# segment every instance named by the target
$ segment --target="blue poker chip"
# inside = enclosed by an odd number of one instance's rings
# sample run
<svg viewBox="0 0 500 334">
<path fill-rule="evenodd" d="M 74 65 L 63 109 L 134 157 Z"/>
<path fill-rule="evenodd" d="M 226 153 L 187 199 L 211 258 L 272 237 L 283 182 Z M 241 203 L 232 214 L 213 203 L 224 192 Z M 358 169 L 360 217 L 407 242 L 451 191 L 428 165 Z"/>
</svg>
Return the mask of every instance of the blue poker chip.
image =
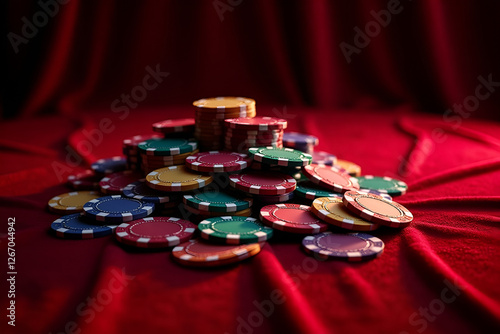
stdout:
<svg viewBox="0 0 500 334">
<path fill-rule="evenodd" d="M 88 223 L 80 213 L 76 213 L 74 214 L 66 215 L 54 221 L 51 225 L 51 231 L 53 231 L 57 237 L 68 239 L 89 239 L 106 236 L 112 234 L 117 225 L 110 226 L 102 225 L 93 225 Z"/>
<path fill-rule="evenodd" d="M 283 144 L 284 146 L 305 148 L 310 145 L 315 146 L 317 146 L 319 142 L 318 138 L 312 135 L 305 134 L 294 132 L 285 132 L 283 135 Z"/>
<path fill-rule="evenodd" d="M 86 203 L 83 208 L 83 214 L 88 217 L 97 221 L 102 222 L 121 223 L 146 217 L 152 213 L 154 209 L 154 203 L 141 201 L 136 199 L 123 197 L 120 195 L 114 195 L 112 196 L 108 196 L 97 198 Z"/>
<path fill-rule="evenodd" d="M 312 163 L 315 164 L 321 164 L 331 166 L 335 165 L 337 162 L 337 157 L 334 155 L 327 152 L 320 151 L 318 152 L 313 152 L 312 155 Z"/>
<path fill-rule="evenodd" d="M 117 172 L 122 171 L 127 169 L 127 162 L 126 157 L 116 156 L 111 158 L 103 159 L 98 160 L 91 164 L 91 168 L 95 173 L 104 174 L 108 174 Z"/>
<path fill-rule="evenodd" d="M 141 179 L 126 186 L 122 191 L 124 196 L 135 199 L 145 202 L 160 203 L 176 202 L 182 200 L 182 194 L 171 193 L 167 193 L 156 190 L 149 187 L 145 179 Z"/>
<path fill-rule="evenodd" d="M 369 193 L 373 194 L 378 195 L 387 200 L 393 201 L 391 200 L 393 200 L 391 196 L 388 194 L 379 192 L 379 191 L 371 189 L 359 189 L 358 192 L 365 193 Z"/>
</svg>

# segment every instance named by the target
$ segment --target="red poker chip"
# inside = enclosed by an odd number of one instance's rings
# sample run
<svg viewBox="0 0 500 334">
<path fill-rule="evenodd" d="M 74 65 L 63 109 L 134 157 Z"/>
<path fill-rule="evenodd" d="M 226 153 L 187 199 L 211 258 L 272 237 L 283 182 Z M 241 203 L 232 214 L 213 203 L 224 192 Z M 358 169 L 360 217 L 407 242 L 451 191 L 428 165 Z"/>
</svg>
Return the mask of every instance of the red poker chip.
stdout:
<svg viewBox="0 0 500 334">
<path fill-rule="evenodd" d="M 143 177 L 139 172 L 129 170 L 127 171 L 118 172 L 110 174 L 103 178 L 101 180 L 99 183 L 100 189 L 102 193 L 112 195 L 117 195 L 121 194 L 124 188 L 128 185 L 132 183 L 137 181 Z"/>
<path fill-rule="evenodd" d="M 296 187 L 296 180 L 291 176 L 278 172 L 273 172 L 269 171 L 263 172 L 250 171 L 250 172 L 232 175 L 229 178 L 231 186 L 235 188 L 251 194 L 262 195 L 280 195 L 292 192 Z"/>
<path fill-rule="evenodd" d="M 157 134 L 148 134 L 146 135 L 137 135 L 123 140 L 123 147 L 127 149 L 132 149 L 128 151 L 132 153 L 138 153 L 137 147 L 139 143 L 149 139 L 156 138 L 161 138 L 163 137 Z M 137 149 L 137 152 L 134 151 L 133 149 Z"/>
<path fill-rule="evenodd" d="M 236 129 L 265 131 L 272 130 L 281 130 L 287 128 L 287 122 L 285 119 L 281 119 L 272 117 L 252 117 L 254 118 L 246 117 L 241 117 L 239 118 L 233 118 L 225 120 L 225 125 L 230 128 Z"/>
<path fill-rule="evenodd" d="M 260 218 L 263 223 L 275 229 L 287 232 L 302 234 L 314 234 L 325 231 L 327 230 L 329 226 L 316 217 L 311 211 L 311 207 L 306 205 L 293 204 L 289 203 L 284 203 L 282 204 L 275 204 L 264 206 L 260 211 Z"/>
<path fill-rule="evenodd" d="M 196 230 L 197 226 L 189 221 L 173 217 L 146 217 L 146 218 L 135 220 L 129 223 L 123 223 L 116 228 L 115 234 L 118 241 L 131 246 L 146 248 L 158 248 L 171 247 L 187 241 L 191 238 Z"/>
<path fill-rule="evenodd" d="M 101 180 L 101 176 L 96 176 L 93 170 L 84 170 L 86 171 L 73 175 L 69 175 L 67 179 L 67 184 L 72 188 L 76 190 L 99 190 L 99 181 Z"/>
<path fill-rule="evenodd" d="M 282 136 L 283 134 L 283 130 L 271 130 L 267 131 L 251 130 L 244 130 L 238 129 L 226 128 L 225 132 L 227 137 L 258 137 L 256 138 L 264 137 L 262 138 L 269 137 L 275 137 Z"/>
<path fill-rule="evenodd" d="M 368 221 L 382 225 L 395 228 L 403 228 L 409 226 L 413 219 L 412 213 L 404 206 L 394 201 L 387 200 L 380 196 L 372 193 L 364 193 L 356 191 L 349 191 L 344 193 L 343 200 L 344 205 L 351 211 Z"/>
<path fill-rule="evenodd" d="M 166 133 L 173 133 L 190 132 L 194 131 L 195 122 L 194 118 L 187 118 L 183 119 L 170 119 L 154 123 L 152 125 L 153 130 L 157 132 Z"/>
<path fill-rule="evenodd" d="M 192 170 L 204 172 L 225 172 L 238 171 L 247 168 L 251 160 L 246 154 L 236 153 L 237 152 L 214 151 L 209 151 L 195 154 L 187 157 L 186 160 L 186 166 Z"/>
<path fill-rule="evenodd" d="M 317 184 L 335 192 L 342 193 L 351 190 L 356 190 L 360 188 L 356 179 L 351 176 L 340 169 L 335 167 L 319 164 L 311 164 L 302 168 L 303 173 L 308 179 Z"/>
</svg>

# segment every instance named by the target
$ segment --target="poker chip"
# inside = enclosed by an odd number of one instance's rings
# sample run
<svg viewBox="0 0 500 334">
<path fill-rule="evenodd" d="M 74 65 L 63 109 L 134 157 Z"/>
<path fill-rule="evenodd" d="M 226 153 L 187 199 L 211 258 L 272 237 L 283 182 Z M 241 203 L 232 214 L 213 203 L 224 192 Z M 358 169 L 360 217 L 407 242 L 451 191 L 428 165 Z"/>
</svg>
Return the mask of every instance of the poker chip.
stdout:
<svg viewBox="0 0 500 334">
<path fill-rule="evenodd" d="M 355 189 L 359 189 L 359 186 L 355 178 L 351 177 L 350 175 L 343 172 L 339 169 L 333 166 L 327 166 L 323 165 L 311 164 L 303 168 L 303 172 L 312 182 L 317 184 L 323 187 L 335 191 L 333 192 L 343 193 L 343 192 Z"/>
<path fill-rule="evenodd" d="M 260 172 L 251 171 L 249 172 L 232 175 L 229 176 L 230 185 L 234 188 L 251 194 L 262 195 L 280 195 L 292 192 L 295 188 L 297 183 L 295 179 L 283 173 L 270 171 Z"/>
<path fill-rule="evenodd" d="M 389 194 L 378 192 L 380 191 L 369 189 L 359 189 L 358 192 L 363 193 L 370 193 L 381 196 L 383 198 L 387 200 L 393 200 L 393 199 Z"/>
<path fill-rule="evenodd" d="M 307 236 L 303 239 L 302 244 L 305 251 L 310 254 L 314 254 L 321 258 L 332 258 L 341 259 L 349 261 L 361 261 L 375 258 L 381 255 L 384 249 L 384 243 L 380 239 L 365 233 L 355 233 L 339 234 L 328 232 L 324 232 L 311 236 Z"/>
<path fill-rule="evenodd" d="M 248 154 L 255 160 L 264 163 L 290 167 L 297 166 L 305 166 L 309 165 L 312 159 L 312 156 L 306 153 L 296 150 L 289 148 L 263 147 L 254 147 L 249 149 Z"/>
<path fill-rule="evenodd" d="M 201 188 L 211 183 L 213 180 L 212 176 L 204 175 L 190 171 L 184 166 L 169 166 L 171 167 L 160 168 L 149 173 L 146 177 L 148 184 L 151 188 L 164 191 L 171 191 L 175 192 L 182 191 L 187 191 Z"/>
<path fill-rule="evenodd" d="M 200 108 L 205 111 L 209 110 L 215 112 L 240 111 L 245 111 L 250 109 L 255 108 L 255 100 L 249 98 L 239 97 L 216 97 L 214 98 L 206 98 L 198 100 L 193 102 L 193 106 L 196 108 Z"/>
<path fill-rule="evenodd" d="M 181 194 L 170 193 L 166 194 L 157 190 L 153 189 L 147 185 L 147 181 L 144 179 L 128 184 L 123 190 L 123 195 L 129 198 L 133 198 L 144 202 L 161 203 L 177 202 L 181 200 L 182 196 Z"/>
<path fill-rule="evenodd" d="M 208 240 L 212 240 L 229 244 L 238 244 L 262 242 L 271 238 L 273 234 L 273 229 L 266 226 L 254 218 L 249 217 L 231 216 L 223 216 L 219 217 L 209 218 L 200 222 L 198 225 L 202 238 Z"/>
<path fill-rule="evenodd" d="M 370 175 L 366 175 L 355 178 L 357 181 L 361 189 L 366 189 L 375 190 L 381 193 L 385 193 L 394 196 L 402 195 L 405 194 L 408 188 L 407 184 L 405 182 L 387 177 L 379 177 Z"/>
<path fill-rule="evenodd" d="M 361 174 L 361 167 L 358 165 L 352 162 L 344 160 L 337 159 L 336 163 L 334 163 L 334 166 L 340 169 L 344 169 L 349 175 L 354 176 L 360 176 Z"/>
<path fill-rule="evenodd" d="M 261 203 L 272 204 L 285 202 L 291 200 L 294 196 L 294 192 L 291 192 L 286 194 L 273 196 L 274 195 L 269 196 L 255 195 L 253 195 L 255 200 Z"/>
<path fill-rule="evenodd" d="M 273 130 L 281 130 L 287 128 L 287 121 L 284 119 L 275 118 L 271 117 L 255 117 L 251 118 L 245 117 L 241 117 L 239 118 L 225 119 L 225 126 L 233 129 L 254 130 L 264 131 Z"/>
<path fill-rule="evenodd" d="M 194 130 L 195 122 L 195 118 L 186 118 L 182 119 L 170 119 L 158 122 L 152 124 L 153 131 L 164 133 L 172 133 L 193 132 Z"/>
<path fill-rule="evenodd" d="M 183 202 L 187 205 L 198 210 L 203 211 L 219 212 L 223 213 L 240 211 L 251 207 L 252 203 L 252 199 L 241 196 L 234 195 L 209 186 L 204 188 L 198 193 L 183 196 Z"/>
<path fill-rule="evenodd" d="M 196 229 L 196 225 L 189 221 L 173 217 L 146 217 L 146 218 L 135 220 L 129 223 L 125 223 L 118 226 L 115 231 L 115 236 L 118 241 L 127 245 L 143 248 L 160 248 L 171 247 L 187 241 L 192 237 Z"/>
<path fill-rule="evenodd" d="M 194 208 L 187 205 L 184 205 L 184 209 L 189 212 L 193 214 L 204 218 L 209 217 L 231 216 L 237 216 L 248 217 L 252 214 L 252 210 L 249 208 L 238 211 L 230 212 L 215 212 L 203 210 L 199 210 Z"/>
<path fill-rule="evenodd" d="M 121 194 L 123 190 L 127 185 L 140 179 L 141 178 L 141 174 L 137 172 L 132 171 L 123 171 L 110 174 L 102 179 L 99 183 L 101 191 L 106 194 Z"/>
<path fill-rule="evenodd" d="M 288 147 L 293 147 L 307 145 L 317 146 L 319 144 L 319 140 L 316 136 L 294 132 L 284 132 L 283 137 L 283 144 Z"/>
<path fill-rule="evenodd" d="M 93 170 L 86 170 L 80 173 L 68 176 L 67 180 L 67 184 L 72 188 L 76 190 L 99 190 L 99 182 L 101 179 L 101 177 L 96 175 Z"/>
<path fill-rule="evenodd" d="M 247 168 L 251 159 L 245 154 L 233 152 L 215 151 L 209 151 L 195 154 L 186 158 L 186 166 L 192 170 L 204 172 L 225 172 L 238 171 Z"/>
<path fill-rule="evenodd" d="M 112 225 L 108 226 L 104 225 L 93 225 L 88 223 L 80 213 L 67 215 L 55 220 L 51 225 L 51 231 L 54 232 L 57 237 L 68 239 L 90 239 L 110 235 L 116 227 L 116 225 Z"/>
<path fill-rule="evenodd" d="M 181 244 L 175 247 L 172 251 L 172 258 L 178 263 L 186 266 L 201 267 L 212 267 L 226 265 L 236 263 L 255 255 L 259 253 L 263 245 L 259 243 L 238 245 L 212 244 L 200 239 L 194 239 Z"/>
<path fill-rule="evenodd" d="M 369 193 L 362 193 L 355 191 L 349 191 L 344 193 L 343 202 L 346 207 L 351 211 L 368 221 L 382 225 L 395 228 L 403 228 L 409 226 L 409 225 L 413 219 L 412 213 L 402 205 L 394 201 L 388 201 L 377 195 Z"/>
<path fill-rule="evenodd" d="M 310 181 L 297 182 L 297 186 L 295 192 L 298 196 L 304 198 L 313 200 L 320 197 L 336 197 L 342 200 L 342 194 L 329 191 Z"/>
<path fill-rule="evenodd" d="M 302 234 L 314 234 L 328 230 L 328 225 L 320 221 L 311 211 L 311 207 L 304 205 L 285 203 L 287 204 L 276 204 L 264 206 L 260 211 L 260 217 L 263 223 L 275 229 L 287 232 Z"/>
<path fill-rule="evenodd" d="M 190 152 L 194 151 L 197 147 L 197 143 L 194 139 L 176 138 L 152 138 L 154 139 L 149 139 L 138 144 L 139 151 L 147 155 L 160 156 L 172 156 Z"/>
<path fill-rule="evenodd" d="M 350 213 L 345 207 L 342 201 L 342 198 L 336 197 L 321 197 L 314 200 L 311 206 L 311 211 L 322 220 L 335 226 L 350 230 L 359 231 L 371 231 L 376 230 L 379 226 L 378 224 L 372 223 L 358 217 Z"/>
<path fill-rule="evenodd" d="M 91 200 L 84 205 L 83 210 L 84 215 L 97 221 L 119 223 L 130 221 L 146 217 L 152 213 L 154 209 L 154 204 L 149 202 L 142 202 L 135 199 L 123 197 L 119 195 L 115 195 L 111 196 L 107 196 Z"/>
<path fill-rule="evenodd" d="M 84 204 L 91 200 L 95 199 L 100 197 L 99 193 L 95 191 L 76 191 L 58 195 L 49 200 L 48 205 L 49 211 L 59 214 L 67 215 L 67 214 L 80 212 L 83 210 Z"/>
<path fill-rule="evenodd" d="M 160 135 L 156 134 L 147 134 L 145 135 L 137 135 L 123 140 L 123 148 L 127 150 L 127 152 L 139 153 L 138 152 L 138 147 L 137 149 L 138 144 L 147 140 L 152 139 L 157 139 L 162 138 Z"/>
<path fill-rule="evenodd" d="M 320 164 L 327 165 L 331 166 L 336 164 L 337 160 L 336 156 L 327 152 L 321 151 L 316 151 L 312 153 L 312 164 Z"/>
<path fill-rule="evenodd" d="M 125 170 L 127 166 L 127 161 L 124 157 L 116 156 L 111 158 L 103 159 L 98 160 L 91 164 L 91 168 L 95 173 L 104 174 L 108 174 L 117 172 Z"/>
</svg>

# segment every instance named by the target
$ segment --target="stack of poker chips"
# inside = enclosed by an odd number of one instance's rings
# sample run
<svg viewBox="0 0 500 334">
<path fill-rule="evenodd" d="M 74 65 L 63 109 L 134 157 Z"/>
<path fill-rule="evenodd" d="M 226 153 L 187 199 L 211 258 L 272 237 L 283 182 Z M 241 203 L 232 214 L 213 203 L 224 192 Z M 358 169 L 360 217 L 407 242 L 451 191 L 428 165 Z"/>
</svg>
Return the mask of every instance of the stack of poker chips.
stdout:
<svg viewBox="0 0 500 334">
<path fill-rule="evenodd" d="M 161 138 L 161 136 L 156 134 L 149 134 L 147 135 L 137 135 L 123 140 L 122 149 L 123 154 L 126 156 L 127 168 L 131 170 L 139 171 L 142 169 L 141 164 L 141 156 L 138 148 L 138 144 L 146 140 L 154 138 Z"/>
<path fill-rule="evenodd" d="M 152 138 L 139 143 L 138 148 L 141 159 L 141 168 L 146 174 L 157 169 L 169 166 L 182 165 L 184 164 L 187 157 L 198 152 L 198 144 L 194 139 L 178 138 Z"/>
<path fill-rule="evenodd" d="M 283 135 L 283 146 L 286 147 L 295 149 L 309 154 L 313 154 L 315 145 L 316 147 L 319 143 L 319 139 L 316 136 L 294 132 L 285 132 Z"/>
<path fill-rule="evenodd" d="M 230 119 L 225 120 L 225 133 L 224 146 L 227 151 L 246 152 L 250 147 L 263 146 L 283 147 L 283 131 L 287 126 L 287 121 L 283 119 L 268 117 L 242 117 L 238 118 Z"/>
<path fill-rule="evenodd" d="M 256 114 L 255 100 L 247 98 L 237 97 L 215 97 L 217 98 L 200 99 L 192 103 L 195 108 L 195 137 L 200 143 L 200 148 L 202 151 L 211 150 L 219 150 L 223 147 L 224 131 L 224 119 L 243 117 L 253 118 Z"/>
</svg>

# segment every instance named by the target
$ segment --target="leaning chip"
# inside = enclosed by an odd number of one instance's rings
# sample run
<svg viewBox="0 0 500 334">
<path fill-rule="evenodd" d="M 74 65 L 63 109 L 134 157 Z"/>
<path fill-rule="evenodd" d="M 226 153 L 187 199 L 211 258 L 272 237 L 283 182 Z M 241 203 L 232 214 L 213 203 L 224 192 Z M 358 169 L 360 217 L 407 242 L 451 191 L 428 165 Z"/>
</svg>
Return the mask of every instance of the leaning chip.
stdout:
<svg viewBox="0 0 500 334">
<path fill-rule="evenodd" d="M 272 237 L 273 233 L 273 229 L 266 226 L 254 218 L 249 217 L 231 216 L 224 216 L 220 217 L 209 218 L 199 223 L 198 228 L 200 230 L 202 239 L 212 240 L 228 244 L 242 244 L 260 242 L 266 241 Z"/>
<path fill-rule="evenodd" d="M 311 213 L 311 207 L 306 205 L 292 204 L 287 203 L 285 204 L 275 204 L 264 206 L 260 211 L 260 217 L 263 223 L 275 229 L 287 232 L 302 234 L 314 234 L 328 230 L 328 225 L 319 220 L 315 215 Z"/>
<path fill-rule="evenodd" d="M 312 164 L 303 168 L 303 173 L 313 182 L 323 187 L 335 191 L 333 192 L 343 193 L 350 190 L 359 189 L 359 185 L 357 184 L 356 179 L 345 173 L 339 169 L 331 166 Z"/>
<path fill-rule="evenodd" d="M 305 251 L 310 254 L 314 254 L 320 258 L 335 258 L 350 261 L 361 261 L 375 258 L 381 255 L 384 249 L 384 243 L 380 239 L 365 233 L 358 233 L 336 234 L 329 232 L 325 232 L 315 235 L 305 237 L 302 242 Z"/>
<path fill-rule="evenodd" d="M 187 266 L 200 267 L 210 267 L 221 266 L 239 262 L 252 256 L 258 254 L 263 246 L 264 245 L 260 243 L 237 245 L 211 244 L 200 239 L 194 239 L 176 246 L 172 251 L 172 256 L 174 260 L 180 264 Z"/>
<path fill-rule="evenodd" d="M 343 202 L 348 209 L 366 220 L 386 226 L 396 228 L 403 228 L 408 226 L 413 219 L 412 213 L 402 205 L 394 201 L 386 200 L 380 196 L 369 193 L 362 193 L 355 191 L 349 191 L 344 193 Z"/>
<path fill-rule="evenodd" d="M 175 133 L 190 132 L 194 132 L 195 120 L 194 118 L 187 118 L 183 119 L 170 119 L 158 122 L 152 124 L 153 131 L 164 133 Z"/>
<path fill-rule="evenodd" d="M 160 248 L 171 247 L 187 241 L 192 237 L 196 229 L 196 225 L 189 221 L 173 217 L 146 217 L 146 218 L 135 220 L 129 223 L 124 223 L 118 226 L 115 232 L 117 241 L 127 245 L 143 248 Z"/>
<path fill-rule="evenodd" d="M 371 231 L 376 230 L 379 226 L 378 224 L 372 223 L 350 213 L 345 207 L 342 202 L 342 198 L 336 197 L 321 197 L 314 200 L 311 207 L 312 212 L 323 221 L 338 227 L 355 231 Z"/>
</svg>

